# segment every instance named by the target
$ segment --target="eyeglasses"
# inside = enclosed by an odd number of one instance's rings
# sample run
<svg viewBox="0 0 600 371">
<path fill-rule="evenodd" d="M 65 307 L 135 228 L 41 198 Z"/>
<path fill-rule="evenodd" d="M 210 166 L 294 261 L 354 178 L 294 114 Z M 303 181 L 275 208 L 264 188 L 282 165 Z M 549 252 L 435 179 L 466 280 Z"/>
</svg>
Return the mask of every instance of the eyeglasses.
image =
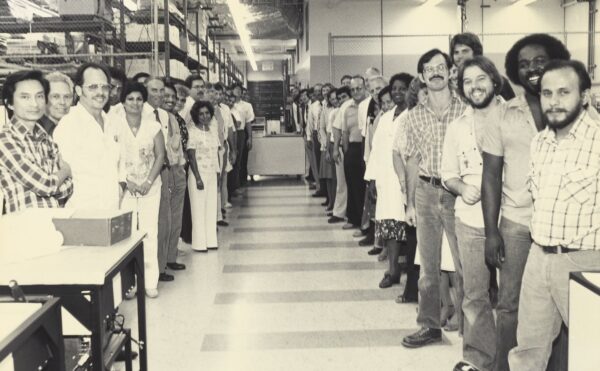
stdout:
<svg viewBox="0 0 600 371">
<path fill-rule="evenodd" d="M 436 66 L 428 66 L 424 67 L 424 70 L 425 72 L 430 74 L 436 72 L 443 72 L 447 70 L 447 65 L 445 64 L 440 64 Z"/>
<path fill-rule="evenodd" d="M 101 90 L 104 92 L 108 92 L 111 90 L 112 86 L 108 84 L 90 84 L 86 85 L 83 85 L 83 87 L 85 87 L 92 91 L 96 91 Z"/>
</svg>

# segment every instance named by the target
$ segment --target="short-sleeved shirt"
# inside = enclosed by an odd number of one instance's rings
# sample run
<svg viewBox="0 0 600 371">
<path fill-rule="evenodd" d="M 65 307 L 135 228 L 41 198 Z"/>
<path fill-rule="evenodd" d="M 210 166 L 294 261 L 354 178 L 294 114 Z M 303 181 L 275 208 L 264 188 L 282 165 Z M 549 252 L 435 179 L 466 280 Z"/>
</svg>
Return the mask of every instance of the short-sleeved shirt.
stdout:
<svg viewBox="0 0 600 371">
<path fill-rule="evenodd" d="M 507 103 L 505 111 L 498 116 L 498 120 L 490 121 L 483 131 L 481 142 L 481 150 L 491 155 L 503 158 L 502 217 L 523 225 L 529 225 L 531 218 L 532 207 L 533 203 L 528 184 L 530 149 L 531 141 L 538 132 L 531 112 L 524 96 L 518 96 Z"/>
<path fill-rule="evenodd" d="M 564 246 L 570 248 L 589 250 L 600 250 L 600 122 L 593 120 L 589 114 L 583 113 L 576 120 L 566 137 L 559 141 L 556 140 L 555 131 L 547 128 L 536 135 L 531 144 L 531 159 L 530 186 L 533 198 L 533 214 L 530 227 L 533 240 L 541 246 Z"/>
<path fill-rule="evenodd" d="M 339 111 L 339 108 L 333 108 L 329 113 L 327 123 L 327 129 L 326 129 L 328 136 L 330 142 L 333 143 L 334 142 L 333 129 L 333 123 L 335 120 Z"/>
<path fill-rule="evenodd" d="M 447 127 L 453 121 L 462 115 L 467 106 L 461 99 L 453 95 L 448 106 L 445 110 L 440 118 L 429 108 L 428 103 L 420 103 L 409 111 L 407 118 L 407 156 L 410 157 L 418 156 L 420 158 L 419 165 L 419 175 L 430 177 L 441 178 L 440 172 L 444 139 Z"/>
<path fill-rule="evenodd" d="M 342 124 L 344 117 L 345 111 L 349 106 L 353 104 L 354 100 L 352 99 L 347 99 L 339 108 L 338 113 L 334 120 L 332 124 L 332 127 L 339 130 L 342 130 Z"/>
<path fill-rule="evenodd" d="M 255 120 L 255 117 L 252 105 L 249 103 L 242 100 L 235 103 L 232 109 L 232 113 L 238 117 L 239 117 L 240 125 L 238 130 L 245 130 L 246 124 L 248 124 Z"/>
<path fill-rule="evenodd" d="M 369 96 L 362 101 L 358 106 L 358 125 L 362 136 L 365 137 L 366 135 L 366 130 L 368 123 L 368 113 L 370 105 L 374 103 L 372 98 L 373 97 Z"/>
<path fill-rule="evenodd" d="M 124 178 L 139 185 L 147 181 L 155 162 L 154 141 L 155 136 L 161 129 L 161 125 L 154 120 L 142 119 L 141 123 L 136 135 L 134 135 L 126 120 L 122 122 L 121 134 L 119 143 L 121 151 L 120 169 L 121 173 L 120 179 Z M 160 191 L 161 183 L 160 176 L 155 179 L 147 195 L 152 195 Z"/>
<path fill-rule="evenodd" d="M 207 131 L 199 129 L 196 125 L 187 127 L 189 136 L 187 149 L 195 149 L 195 157 L 199 172 L 202 174 L 211 173 L 219 173 L 220 171 L 218 153 L 219 145 L 219 141 L 216 127 L 217 123 L 213 120 L 210 125 L 210 129 Z"/>
</svg>

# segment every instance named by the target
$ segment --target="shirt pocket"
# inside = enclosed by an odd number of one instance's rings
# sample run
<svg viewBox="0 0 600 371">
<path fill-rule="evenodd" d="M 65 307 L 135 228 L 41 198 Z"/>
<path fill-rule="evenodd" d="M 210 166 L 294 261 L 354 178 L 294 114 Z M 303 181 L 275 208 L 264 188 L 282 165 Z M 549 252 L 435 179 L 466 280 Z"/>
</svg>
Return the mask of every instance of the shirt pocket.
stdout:
<svg viewBox="0 0 600 371">
<path fill-rule="evenodd" d="M 558 200 L 567 202 L 572 201 L 583 204 L 589 201 L 597 191 L 598 175 L 598 169 L 589 168 L 587 169 L 578 169 L 566 172 L 563 174 L 558 195 Z"/>
</svg>

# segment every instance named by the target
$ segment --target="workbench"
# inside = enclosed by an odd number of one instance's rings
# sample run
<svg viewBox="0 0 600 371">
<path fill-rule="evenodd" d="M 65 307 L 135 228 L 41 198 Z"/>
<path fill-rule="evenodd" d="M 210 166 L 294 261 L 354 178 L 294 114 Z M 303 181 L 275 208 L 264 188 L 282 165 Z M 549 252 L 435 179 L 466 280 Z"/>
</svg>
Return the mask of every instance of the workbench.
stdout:
<svg viewBox="0 0 600 371">
<path fill-rule="evenodd" d="M 8 283 L 14 279 L 22 289 L 26 296 L 48 295 L 60 298 L 61 305 L 80 322 L 91 334 L 91 354 L 93 370 L 105 370 L 105 365 L 113 362 L 117 354 L 105 354 L 107 349 L 119 349 L 123 346 L 127 347 L 127 338 L 123 336 L 115 337 L 121 344 L 114 344 L 115 336 L 111 337 L 107 325 L 115 308 L 120 302 L 127 287 L 123 283 L 131 272 L 135 275 L 137 283 L 137 309 L 140 371 L 147 371 L 147 348 L 144 273 L 143 244 L 144 232 L 133 232 L 131 237 L 111 246 L 65 246 L 57 253 L 7 265 L 0 265 L 0 295 L 10 295 Z"/>
</svg>

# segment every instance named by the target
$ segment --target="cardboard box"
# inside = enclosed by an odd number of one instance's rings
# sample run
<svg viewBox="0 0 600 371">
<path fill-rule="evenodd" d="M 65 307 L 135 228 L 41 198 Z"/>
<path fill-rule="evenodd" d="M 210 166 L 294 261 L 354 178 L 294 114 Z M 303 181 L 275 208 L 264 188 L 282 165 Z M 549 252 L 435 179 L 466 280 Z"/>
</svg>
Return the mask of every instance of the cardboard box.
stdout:
<svg viewBox="0 0 600 371">
<path fill-rule="evenodd" d="M 79 210 L 74 212 L 70 218 L 53 218 L 53 222 L 57 230 L 63 234 L 64 240 L 63 245 L 71 245 L 76 246 L 80 245 L 91 246 L 109 246 L 119 242 L 131 236 L 132 220 L 132 211 L 123 212 L 122 210 L 105 211 Z"/>
</svg>

